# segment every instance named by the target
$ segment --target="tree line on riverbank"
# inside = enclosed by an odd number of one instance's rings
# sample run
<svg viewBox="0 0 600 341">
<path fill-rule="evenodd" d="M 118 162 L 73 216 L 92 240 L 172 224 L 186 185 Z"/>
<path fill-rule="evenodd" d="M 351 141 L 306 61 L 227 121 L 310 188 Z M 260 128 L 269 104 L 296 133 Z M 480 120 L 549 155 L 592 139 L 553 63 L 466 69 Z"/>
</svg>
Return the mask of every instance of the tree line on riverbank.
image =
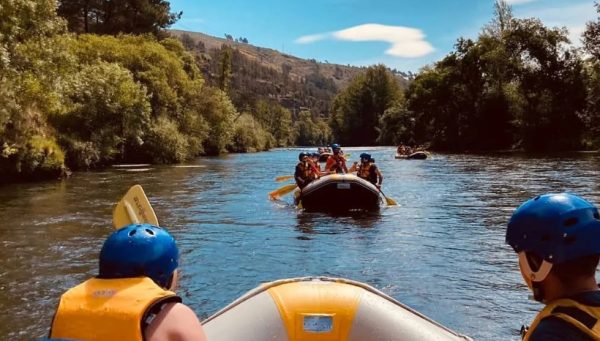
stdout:
<svg viewBox="0 0 600 341">
<path fill-rule="evenodd" d="M 223 152 L 265 150 L 273 147 L 290 145 L 296 142 L 295 128 L 288 109 L 263 101 L 250 108 L 237 109 L 230 99 L 226 86 L 214 86 L 205 80 L 194 56 L 186 50 L 178 39 L 170 38 L 165 29 L 179 18 L 182 13 L 171 13 L 168 1 L 151 1 L 7 0 L 2 2 L 3 17 L 0 26 L 0 164 L 1 182 L 54 177 L 64 174 L 69 170 L 93 169 L 120 162 L 142 162 L 165 163 L 180 162 L 201 155 L 215 155 Z M 302 114 L 296 126 L 314 122 L 311 115 Z"/>
<path fill-rule="evenodd" d="M 0 162 L 1 182 L 59 176 L 68 170 L 93 169 L 120 162 L 174 163 L 202 155 L 263 150 L 278 146 L 327 144 L 335 140 L 345 145 L 383 145 L 409 143 L 427 144 L 438 150 L 467 151 L 507 149 L 523 149 L 536 151 L 599 148 L 600 133 L 600 19 L 587 25 L 581 50 L 568 45 L 566 29 L 545 27 L 538 19 L 516 19 L 505 1 L 497 1 L 493 21 L 484 27 L 476 40 L 459 38 L 453 51 L 442 60 L 422 70 L 405 90 L 399 85 L 398 78 L 382 65 L 369 67 L 340 92 L 332 79 L 322 75 L 316 62 L 312 73 L 300 81 L 289 78 L 289 65 L 281 65 L 280 72 L 244 57 L 243 53 L 225 45 L 216 50 L 204 50 L 184 37 L 173 38 L 165 31 L 182 13 L 171 13 L 168 1 L 7 0 L 2 3 L 3 21 L 0 25 Z M 270 97 L 283 92 L 293 93 L 293 111 Z"/>
<path fill-rule="evenodd" d="M 510 6 L 504 1 L 496 1 L 494 19 L 484 27 L 476 40 L 459 38 L 452 52 L 440 61 L 422 70 L 404 92 L 399 90 L 384 66 L 372 67 L 339 95 L 333 103 L 330 123 L 336 138 L 346 144 L 359 145 L 412 143 L 430 145 L 433 149 L 455 151 L 475 151 L 513 149 L 533 151 L 556 151 L 599 148 L 600 141 L 600 19 L 589 23 L 583 37 L 583 48 L 579 49 L 569 45 L 568 32 L 563 28 L 549 28 L 536 18 L 520 19 L 514 17 Z M 596 3 L 596 9 L 600 14 L 600 4 Z"/>
</svg>

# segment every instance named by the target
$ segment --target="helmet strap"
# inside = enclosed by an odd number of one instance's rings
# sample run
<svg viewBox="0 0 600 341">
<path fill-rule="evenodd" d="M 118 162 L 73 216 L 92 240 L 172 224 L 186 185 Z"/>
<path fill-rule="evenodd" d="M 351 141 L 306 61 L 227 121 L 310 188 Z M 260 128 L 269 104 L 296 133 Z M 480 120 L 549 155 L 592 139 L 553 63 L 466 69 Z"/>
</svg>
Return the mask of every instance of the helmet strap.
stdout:
<svg viewBox="0 0 600 341">
<path fill-rule="evenodd" d="M 526 278 L 526 281 L 529 287 L 533 290 L 535 296 L 535 291 L 533 283 L 542 282 L 547 277 L 550 272 L 552 268 L 553 264 L 544 260 L 543 260 L 541 265 L 538 267 L 537 271 L 533 271 L 529 260 L 525 251 L 518 252 L 519 259 L 519 263 L 521 267 L 523 274 Z"/>
<path fill-rule="evenodd" d="M 539 302 L 544 302 L 544 298 L 545 294 L 540 282 L 532 282 L 532 286 L 531 289 L 533 293 L 533 299 Z"/>
</svg>

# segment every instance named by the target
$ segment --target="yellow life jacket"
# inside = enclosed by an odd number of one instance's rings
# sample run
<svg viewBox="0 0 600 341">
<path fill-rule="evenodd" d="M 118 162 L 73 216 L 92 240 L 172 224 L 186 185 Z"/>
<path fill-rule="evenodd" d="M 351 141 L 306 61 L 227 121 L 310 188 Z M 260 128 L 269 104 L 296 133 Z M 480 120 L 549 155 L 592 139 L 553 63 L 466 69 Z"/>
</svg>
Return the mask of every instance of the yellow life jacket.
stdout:
<svg viewBox="0 0 600 341">
<path fill-rule="evenodd" d="M 92 278 L 80 284 L 63 294 L 53 321 L 49 337 L 91 341 L 98 340 L 144 340 L 143 330 L 146 316 L 153 308 L 166 301 L 181 302 L 180 298 L 172 291 L 164 290 L 148 277 L 138 277 L 134 278 L 114 279 L 104 279 Z"/>
<path fill-rule="evenodd" d="M 597 323 L 600 318 L 600 307 L 596 306 L 588 306 L 571 299 L 559 299 L 550 303 L 537 315 L 529 329 L 523 336 L 523 341 L 528 341 L 534 330 L 544 318 L 551 316 L 562 319 L 588 335 L 594 340 L 600 340 L 600 323 Z"/>
</svg>

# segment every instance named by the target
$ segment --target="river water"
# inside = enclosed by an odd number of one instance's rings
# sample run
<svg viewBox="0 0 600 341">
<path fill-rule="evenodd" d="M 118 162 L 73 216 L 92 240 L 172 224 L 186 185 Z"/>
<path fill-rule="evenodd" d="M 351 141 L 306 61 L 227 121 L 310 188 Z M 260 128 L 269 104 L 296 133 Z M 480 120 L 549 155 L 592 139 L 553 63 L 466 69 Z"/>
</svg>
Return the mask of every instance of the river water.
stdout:
<svg viewBox="0 0 600 341">
<path fill-rule="evenodd" d="M 274 177 L 293 173 L 299 149 L 281 149 L 263 153 L 231 155 L 217 158 L 202 158 L 184 166 L 151 166 L 133 171 L 116 167 L 100 172 L 76 173 L 69 180 L 10 185 L 0 188 L 0 312 L 0 340 L 25 340 L 43 336 L 47 333 L 60 293 L 97 273 L 97 258 L 104 238 L 112 231 L 111 220 L 112 207 L 131 185 L 138 183 L 144 187 L 161 223 L 175 235 L 180 248 L 182 276 L 179 294 L 203 319 L 262 282 L 285 278 L 315 275 L 343 277 L 368 283 L 439 322 L 476 340 L 518 340 L 519 326 L 530 323 L 541 304 L 528 299 L 529 293 L 520 276 L 516 257 L 504 241 L 506 223 L 515 207 L 528 198 L 551 191 L 572 191 L 600 205 L 600 155 L 584 153 L 533 157 L 513 154 L 479 155 L 433 154 L 428 160 L 394 160 L 394 148 L 348 148 L 354 160 L 363 150 L 372 153 L 384 175 L 384 192 L 400 204 L 374 213 L 339 216 L 298 211 L 293 207 L 291 194 L 274 203 L 266 198 L 268 192 L 284 184 L 274 182 Z"/>
</svg>

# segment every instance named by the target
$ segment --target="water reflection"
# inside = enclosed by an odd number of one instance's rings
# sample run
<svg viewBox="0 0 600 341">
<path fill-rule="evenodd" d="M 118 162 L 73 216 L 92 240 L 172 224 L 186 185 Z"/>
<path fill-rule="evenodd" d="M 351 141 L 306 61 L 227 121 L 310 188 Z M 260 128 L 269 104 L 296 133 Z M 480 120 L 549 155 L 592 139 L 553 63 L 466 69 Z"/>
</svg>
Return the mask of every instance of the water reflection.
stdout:
<svg viewBox="0 0 600 341">
<path fill-rule="evenodd" d="M 297 224 L 295 229 L 304 234 L 339 234 L 354 228 L 365 229 L 374 228 L 381 218 L 381 214 L 379 210 L 366 211 L 360 210 L 345 212 L 330 213 L 322 212 L 306 212 L 299 210 L 296 215 Z"/>
<path fill-rule="evenodd" d="M 25 340 L 46 335 L 59 295 L 70 287 L 97 273 L 97 254 L 105 237 L 112 231 L 111 220 L 112 206 L 132 184 L 139 183 L 144 187 L 161 223 L 173 233 L 181 251 L 181 296 L 200 316 L 206 317 L 261 283 L 283 278 L 313 275 L 341 276 L 368 283 L 443 324 L 480 340 L 516 340 L 519 325 L 530 322 L 540 305 L 527 299 L 529 292 L 522 282 L 515 255 L 504 241 L 505 226 L 513 210 L 523 201 L 538 194 L 553 191 L 572 191 L 600 205 L 600 186 L 597 180 L 600 158 L 597 154 L 582 153 L 538 156 L 507 154 L 473 155 L 434 154 L 426 160 L 395 160 L 393 148 L 349 148 L 345 151 L 356 158 L 363 150 L 372 154 L 384 175 L 383 191 L 400 205 L 392 207 L 383 206 L 379 211 L 342 215 L 303 212 L 294 208 L 290 194 L 277 202 L 267 200 L 267 193 L 284 184 L 273 181 L 277 176 L 293 174 L 298 150 L 277 150 L 272 152 L 200 159 L 184 167 L 154 166 L 144 172 L 130 172 L 118 169 L 76 174 L 68 181 L 13 185 L 0 188 L 0 244 L 0 309 L 5 312 L 0 318 L 0 339 Z"/>
</svg>

